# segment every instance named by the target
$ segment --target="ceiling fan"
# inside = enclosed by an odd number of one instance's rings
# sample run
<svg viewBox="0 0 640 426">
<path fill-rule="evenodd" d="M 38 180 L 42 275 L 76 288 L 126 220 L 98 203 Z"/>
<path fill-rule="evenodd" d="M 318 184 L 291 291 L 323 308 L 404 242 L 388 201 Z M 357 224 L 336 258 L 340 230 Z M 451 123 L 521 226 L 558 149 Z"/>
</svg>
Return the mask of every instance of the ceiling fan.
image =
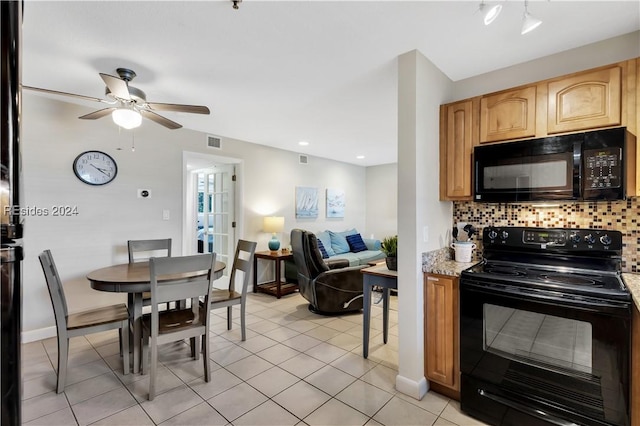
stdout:
<svg viewBox="0 0 640 426">
<path fill-rule="evenodd" d="M 205 106 L 147 102 L 145 93 L 141 90 L 128 84 L 136 75 L 135 71 L 125 68 L 117 68 L 118 77 L 103 73 L 99 74 L 106 85 L 105 95 L 109 99 L 104 99 L 28 86 L 22 86 L 25 89 L 58 95 L 67 96 L 113 105 L 79 117 L 81 119 L 95 120 L 111 114 L 115 123 L 124 128 L 130 129 L 140 126 L 142 116 L 170 129 L 177 129 L 183 126 L 156 113 L 156 111 L 169 111 L 202 114 L 210 114 L 209 108 Z"/>
</svg>

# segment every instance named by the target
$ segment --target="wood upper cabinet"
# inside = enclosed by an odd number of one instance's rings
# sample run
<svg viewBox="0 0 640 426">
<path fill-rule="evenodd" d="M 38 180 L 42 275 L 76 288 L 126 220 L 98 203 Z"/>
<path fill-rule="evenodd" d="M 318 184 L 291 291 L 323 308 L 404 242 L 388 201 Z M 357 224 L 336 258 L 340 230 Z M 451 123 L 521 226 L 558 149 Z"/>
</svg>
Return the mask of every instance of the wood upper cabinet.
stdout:
<svg viewBox="0 0 640 426">
<path fill-rule="evenodd" d="M 429 274 L 425 274 L 425 374 L 428 379 L 441 385 L 454 392 L 459 392 L 460 386 L 459 356 L 458 295 L 458 277 Z"/>
<path fill-rule="evenodd" d="M 521 88 L 481 97 L 481 104 L 480 143 L 492 142 L 530 137 L 535 136 L 536 128 L 536 86 Z"/>
<path fill-rule="evenodd" d="M 548 105 L 547 130 L 549 134 L 617 125 L 621 125 L 621 118 L 622 68 L 617 65 L 612 67 L 590 72 L 581 73 L 557 80 L 548 82 Z"/>
<path fill-rule="evenodd" d="M 445 200 L 472 200 L 472 158 L 474 142 L 477 138 L 477 117 L 478 99 L 458 102 L 442 106 L 440 121 L 441 130 L 440 151 L 440 199 Z"/>
</svg>

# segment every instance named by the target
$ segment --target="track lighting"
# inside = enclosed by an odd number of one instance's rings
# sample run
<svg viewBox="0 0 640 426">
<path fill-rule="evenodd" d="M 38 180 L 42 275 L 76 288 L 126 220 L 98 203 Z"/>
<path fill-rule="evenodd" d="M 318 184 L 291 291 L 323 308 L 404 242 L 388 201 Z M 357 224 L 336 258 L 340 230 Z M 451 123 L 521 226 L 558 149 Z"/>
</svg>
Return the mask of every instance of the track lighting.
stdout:
<svg viewBox="0 0 640 426">
<path fill-rule="evenodd" d="M 502 9 L 502 4 L 497 4 L 489 8 L 485 14 L 485 9 L 488 5 L 482 0 L 477 10 L 484 14 L 483 20 L 485 25 L 489 25 L 497 18 L 500 13 Z"/>
<path fill-rule="evenodd" d="M 532 31 L 542 24 L 541 20 L 534 17 L 528 12 L 528 0 L 525 0 L 525 10 L 523 16 L 523 20 L 521 34 L 523 35 L 528 33 Z"/>
<path fill-rule="evenodd" d="M 496 4 L 488 10 L 484 17 L 484 24 L 487 25 L 491 24 L 498 16 L 500 13 L 502 9 L 502 5 L 498 4 Z"/>
<path fill-rule="evenodd" d="M 237 10 L 238 8 L 239 10 L 239 3 L 243 2 L 241 1 L 243 0 L 231 0 L 233 4 L 233 9 Z"/>
</svg>

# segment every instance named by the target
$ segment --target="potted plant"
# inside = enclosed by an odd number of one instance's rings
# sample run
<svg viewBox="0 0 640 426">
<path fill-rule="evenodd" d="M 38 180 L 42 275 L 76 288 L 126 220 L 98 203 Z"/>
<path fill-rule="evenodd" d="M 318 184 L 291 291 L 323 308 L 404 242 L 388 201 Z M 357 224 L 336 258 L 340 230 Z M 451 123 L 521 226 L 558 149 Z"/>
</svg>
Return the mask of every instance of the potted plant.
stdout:
<svg viewBox="0 0 640 426">
<path fill-rule="evenodd" d="M 397 235 L 394 236 L 386 237 L 382 240 L 381 245 L 381 250 L 385 253 L 386 257 L 386 262 L 388 270 L 397 270 L 397 249 L 398 239 Z"/>
</svg>

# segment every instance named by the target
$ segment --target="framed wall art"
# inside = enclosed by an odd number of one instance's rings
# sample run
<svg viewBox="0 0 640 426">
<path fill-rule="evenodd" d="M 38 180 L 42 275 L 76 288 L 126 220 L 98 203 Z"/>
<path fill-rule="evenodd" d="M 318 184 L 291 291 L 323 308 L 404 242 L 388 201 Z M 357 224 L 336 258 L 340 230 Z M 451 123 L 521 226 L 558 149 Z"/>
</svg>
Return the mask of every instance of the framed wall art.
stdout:
<svg viewBox="0 0 640 426">
<path fill-rule="evenodd" d="M 296 218 L 318 218 L 318 188 L 312 187 L 296 187 Z"/>
<path fill-rule="evenodd" d="M 334 189 L 328 188 L 326 191 L 326 218 L 344 218 L 345 208 L 345 194 L 344 190 L 340 189 Z"/>
</svg>

